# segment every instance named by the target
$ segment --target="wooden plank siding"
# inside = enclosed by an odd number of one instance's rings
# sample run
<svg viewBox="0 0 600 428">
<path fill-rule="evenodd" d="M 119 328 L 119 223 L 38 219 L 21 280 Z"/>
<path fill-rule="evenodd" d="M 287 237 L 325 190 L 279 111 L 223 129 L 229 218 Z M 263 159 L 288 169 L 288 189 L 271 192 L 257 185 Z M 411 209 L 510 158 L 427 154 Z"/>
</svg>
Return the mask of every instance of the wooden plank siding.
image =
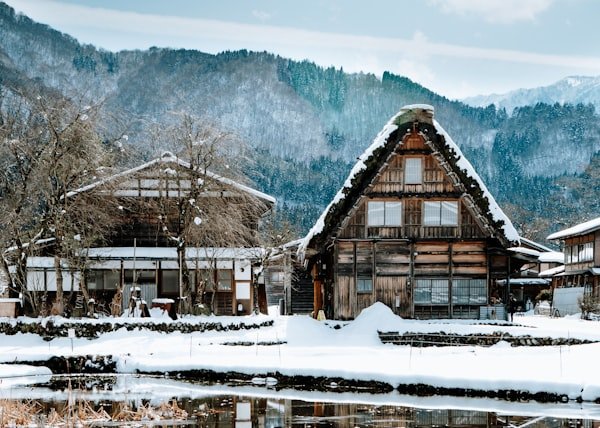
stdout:
<svg viewBox="0 0 600 428">
<path fill-rule="evenodd" d="M 337 267 L 334 291 L 334 318 L 349 319 L 356 317 L 362 309 L 378 301 L 385 303 L 396 313 L 404 317 L 412 317 L 413 305 L 408 284 L 419 278 L 436 278 L 452 280 L 453 277 L 470 279 L 477 278 L 489 281 L 487 273 L 488 260 L 486 241 L 451 242 L 443 241 L 425 241 L 412 244 L 403 240 L 392 241 L 388 240 L 374 241 L 341 240 L 335 242 L 337 258 L 335 262 Z M 451 308 L 451 298 L 445 308 L 426 309 L 431 316 L 449 317 L 450 311 L 454 311 L 454 315 L 470 317 L 475 309 L 467 306 Z M 370 276 L 373 280 L 373 291 L 369 293 L 359 293 L 356 289 L 356 278 Z M 415 308 L 415 315 L 425 316 L 425 308 Z"/>
<path fill-rule="evenodd" d="M 595 233 L 590 233 L 584 235 L 566 238 L 564 241 L 565 249 L 566 252 L 569 251 L 569 248 L 574 246 L 592 243 L 594 247 L 596 246 Z M 580 262 L 567 262 L 565 266 L 565 272 L 575 272 L 583 270 L 599 265 L 595 263 L 596 254 L 591 260 Z"/>
<path fill-rule="evenodd" d="M 409 128 L 402 142 L 382 160 L 379 169 L 374 172 L 336 222 L 326 249 L 320 255 L 332 255 L 326 266 L 331 295 L 332 316 L 337 319 L 354 319 L 364 308 L 381 301 L 402 317 L 423 318 L 477 318 L 480 306 L 488 303 L 496 278 L 505 278 L 511 267 L 502 245 L 493 235 L 494 231 L 473 201 L 466 185 L 450 170 L 441 153 L 433 151 L 433 147 L 414 128 L 412 133 Z M 439 215 L 433 203 L 427 206 L 427 226 L 424 219 L 426 202 L 439 202 Z M 372 279 L 372 291 L 365 291 L 365 281 L 357 282 L 366 278 Z M 371 207 L 372 224 L 369 225 L 369 202 L 383 202 Z M 442 204 L 441 202 L 456 202 L 456 212 L 453 204 Z M 406 159 L 422 159 L 420 163 Z"/>
<path fill-rule="evenodd" d="M 475 220 L 461 199 L 456 200 L 459 205 L 458 226 L 423 226 L 423 202 L 428 199 L 414 197 L 410 198 L 398 198 L 394 199 L 402 202 L 402 226 L 367 226 L 366 208 L 369 198 L 364 198 L 353 214 L 349 216 L 339 235 L 340 239 L 364 239 L 373 238 L 396 239 L 424 238 L 429 239 L 452 238 L 480 239 L 485 237 Z M 443 200 L 439 198 L 432 200 Z"/>
</svg>

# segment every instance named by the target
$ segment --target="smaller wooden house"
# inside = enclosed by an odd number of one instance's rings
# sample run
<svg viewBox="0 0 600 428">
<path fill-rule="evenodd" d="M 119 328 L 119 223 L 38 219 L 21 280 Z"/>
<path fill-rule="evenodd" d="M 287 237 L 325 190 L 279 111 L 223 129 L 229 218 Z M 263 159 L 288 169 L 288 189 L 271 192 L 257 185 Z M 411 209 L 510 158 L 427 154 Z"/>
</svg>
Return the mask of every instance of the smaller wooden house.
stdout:
<svg viewBox="0 0 600 428">
<path fill-rule="evenodd" d="M 560 241 L 562 245 L 564 254 L 564 271 L 557 273 L 553 276 L 553 284 L 555 288 L 576 287 L 583 287 L 596 298 L 600 297 L 600 217 L 551 234 L 546 239 Z"/>
<path fill-rule="evenodd" d="M 434 118 L 433 107 L 426 105 L 411 105 L 403 108 L 388 123 L 359 159 L 342 187 L 305 238 L 299 251 L 312 274 L 315 300 L 314 311 L 324 310 L 327 318 L 348 319 L 356 317 L 360 311 L 378 301 L 385 303 L 396 313 L 404 317 L 421 318 L 477 318 L 486 312 L 481 308 L 500 301 L 507 302 L 508 288 L 497 281 L 516 276 L 522 266 L 534 260 L 531 256 L 510 250 L 521 245 L 519 235 L 459 148 Z"/>
<path fill-rule="evenodd" d="M 71 269 L 67 261 L 63 261 L 63 287 L 66 293 L 79 292 L 82 282 L 96 303 L 107 308 L 117 293 L 121 293 L 122 310 L 126 309 L 132 290 L 150 305 L 154 302 L 176 301 L 182 297 L 182 275 L 185 267 L 189 275 L 193 300 L 197 303 L 210 302 L 215 313 L 221 315 L 249 314 L 257 306 L 266 313 L 266 297 L 264 288 L 255 293 L 256 281 L 265 250 L 259 247 L 258 233 L 259 223 L 275 204 L 275 198 L 232 180 L 207 171 L 192 171 L 190 164 L 168 152 L 158 158 L 69 193 L 68 198 L 75 198 L 93 192 L 101 197 L 111 197 L 111 203 L 118 206 L 111 232 L 106 240 L 82 250 L 78 269 Z M 27 289 L 53 295 L 57 286 L 51 244 L 44 254 L 28 258 Z M 204 220 L 197 216 L 189 227 L 198 228 L 194 245 L 188 244 L 184 255 L 177 251 L 177 240 L 165 232 L 167 217 L 172 230 L 182 227 L 178 207 L 182 204 L 198 207 L 198 216 L 205 215 Z M 202 181 L 202 190 L 196 199 L 190 196 L 191 179 Z M 243 224 L 247 236 L 241 237 L 233 232 Z"/>
<path fill-rule="evenodd" d="M 517 302 L 517 308 L 524 310 L 530 310 L 537 301 L 537 297 L 542 290 L 549 290 L 551 287 L 551 280 L 546 273 L 547 270 L 554 268 L 558 265 L 562 264 L 563 253 L 557 252 L 546 246 L 520 236 L 521 246 L 509 249 L 514 253 L 514 257 L 519 257 L 526 262 L 516 274 L 510 278 L 499 280 L 498 285 L 509 287 L 509 293 L 511 293 Z"/>
</svg>

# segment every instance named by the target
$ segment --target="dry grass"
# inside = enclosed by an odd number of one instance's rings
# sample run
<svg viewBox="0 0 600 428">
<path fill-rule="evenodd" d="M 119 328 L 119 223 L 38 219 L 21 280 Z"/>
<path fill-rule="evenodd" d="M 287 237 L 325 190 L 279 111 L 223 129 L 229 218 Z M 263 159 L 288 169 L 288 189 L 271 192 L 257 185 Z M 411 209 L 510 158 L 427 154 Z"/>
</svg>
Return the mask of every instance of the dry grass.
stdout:
<svg viewBox="0 0 600 428">
<path fill-rule="evenodd" d="M 69 402 L 60 412 L 53 408 L 46 412 L 42 403 L 34 401 L 19 401 L 3 399 L 0 403 L 0 427 L 26 427 L 30 428 L 45 427 L 87 427 L 100 426 L 106 423 L 121 423 L 168 420 L 173 421 L 185 421 L 188 417 L 187 412 L 179 407 L 175 400 L 168 403 L 163 403 L 158 406 L 145 405 L 134 409 L 126 403 L 116 407 L 111 416 L 102 408 L 96 410 L 88 400 L 78 400 L 74 402 Z"/>
</svg>

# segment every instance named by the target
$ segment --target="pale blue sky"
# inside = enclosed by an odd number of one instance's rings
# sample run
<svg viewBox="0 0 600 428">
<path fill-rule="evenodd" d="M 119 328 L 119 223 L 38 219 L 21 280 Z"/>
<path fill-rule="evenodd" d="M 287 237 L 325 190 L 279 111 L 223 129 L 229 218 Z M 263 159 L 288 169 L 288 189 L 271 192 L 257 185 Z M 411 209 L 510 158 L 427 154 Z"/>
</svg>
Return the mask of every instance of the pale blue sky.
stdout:
<svg viewBox="0 0 600 428">
<path fill-rule="evenodd" d="M 324 66 L 334 65 L 350 72 L 364 71 L 380 75 L 385 70 L 408 77 L 429 88 L 450 98 L 507 91 L 512 89 L 547 85 L 569 75 L 600 75 L 600 0 L 586 0 L 305 0 L 299 1 L 251 0 L 4 0 L 11 6 L 37 20 L 69 34 L 81 41 L 111 50 L 144 49 L 153 46 L 195 49 L 211 53 L 236 49 L 264 50 L 295 59 L 309 59 Z"/>
</svg>

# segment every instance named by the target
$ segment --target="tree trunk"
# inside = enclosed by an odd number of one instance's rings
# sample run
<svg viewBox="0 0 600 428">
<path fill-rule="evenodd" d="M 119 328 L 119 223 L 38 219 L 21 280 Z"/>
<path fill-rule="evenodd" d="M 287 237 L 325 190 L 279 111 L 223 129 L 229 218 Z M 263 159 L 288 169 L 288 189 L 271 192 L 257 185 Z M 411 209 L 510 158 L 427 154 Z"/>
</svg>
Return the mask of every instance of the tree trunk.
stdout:
<svg viewBox="0 0 600 428">
<path fill-rule="evenodd" d="M 180 312 L 183 314 L 191 314 L 193 306 L 192 297 L 192 288 L 190 282 L 190 273 L 186 261 L 185 252 L 186 254 L 186 248 L 185 244 L 181 244 L 178 248 L 178 259 L 180 264 L 181 274 L 181 289 Z"/>
<path fill-rule="evenodd" d="M 64 303 L 63 280 L 63 276 L 60 256 L 56 255 L 54 257 L 54 265 L 56 277 L 56 298 L 54 303 L 52 306 L 51 315 L 62 315 L 64 311 Z"/>
</svg>

